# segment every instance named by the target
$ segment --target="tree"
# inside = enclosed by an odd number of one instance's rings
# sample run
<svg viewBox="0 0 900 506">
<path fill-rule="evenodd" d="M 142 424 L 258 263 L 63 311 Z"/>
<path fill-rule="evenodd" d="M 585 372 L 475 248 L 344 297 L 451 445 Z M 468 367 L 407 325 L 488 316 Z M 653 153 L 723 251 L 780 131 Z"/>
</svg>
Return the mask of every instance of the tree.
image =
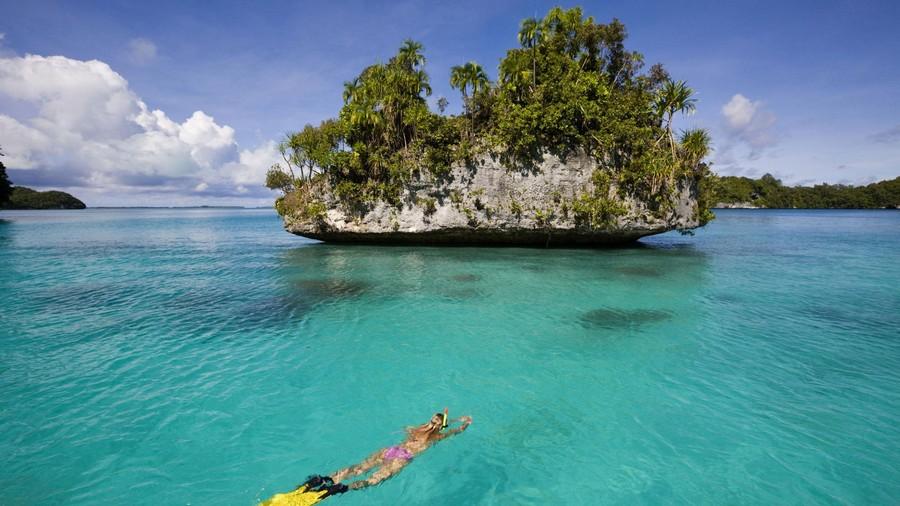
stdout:
<svg viewBox="0 0 900 506">
<path fill-rule="evenodd" d="M 537 64 L 537 56 L 536 51 L 542 35 L 540 24 L 537 19 L 532 17 L 522 21 L 521 27 L 518 36 L 518 40 L 522 46 L 531 50 L 532 54 L 532 76 L 533 86 L 536 86 Z"/>
<path fill-rule="evenodd" d="M 351 81 L 345 81 L 344 84 L 343 99 L 345 104 L 350 102 L 353 98 L 354 94 L 358 90 L 359 86 L 359 77 Z"/>
<path fill-rule="evenodd" d="M 265 185 L 268 188 L 272 190 L 279 190 L 286 194 L 294 191 L 294 179 L 282 169 L 281 165 L 276 163 L 267 171 Z"/>
<path fill-rule="evenodd" d="M 422 53 L 423 45 L 411 39 L 406 39 L 398 52 L 398 60 L 403 66 L 409 70 L 411 70 L 417 67 L 424 66 L 426 59 Z"/>
<path fill-rule="evenodd" d="M 696 100 L 693 96 L 693 90 L 687 86 L 686 81 L 672 81 L 670 80 L 663 84 L 661 88 L 658 92 L 655 101 L 655 107 L 659 118 L 665 122 L 665 134 L 669 141 L 673 160 L 676 158 L 676 145 L 673 130 L 673 118 L 676 113 L 689 114 L 693 113 L 696 107 Z"/>
<path fill-rule="evenodd" d="M 12 186 L 7 176 L 6 171 L 4 164 L 0 160 L 0 205 L 1 205 L 7 202 L 12 192 Z M 0 148 L 0 156 L 4 156 L 2 152 L 2 148 Z"/>
<path fill-rule="evenodd" d="M 470 119 L 470 130 L 474 132 L 474 119 L 472 115 L 472 109 L 470 97 L 466 91 L 471 88 L 473 97 L 490 86 L 490 82 L 482 67 L 473 60 L 463 65 L 451 67 L 451 74 L 450 83 L 452 87 L 461 91 L 466 112 Z"/>
<path fill-rule="evenodd" d="M 442 96 L 438 98 L 437 103 L 438 108 L 440 112 L 440 113 L 444 113 L 449 103 L 446 97 Z"/>
<path fill-rule="evenodd" d="M 697 166 L 709 153 L 711 139 L 708 133 L 705 129 L 695 129 L 682 132 L 680 143 L 683 158 L 688 164 L 692 168 Z"/>
</svg>

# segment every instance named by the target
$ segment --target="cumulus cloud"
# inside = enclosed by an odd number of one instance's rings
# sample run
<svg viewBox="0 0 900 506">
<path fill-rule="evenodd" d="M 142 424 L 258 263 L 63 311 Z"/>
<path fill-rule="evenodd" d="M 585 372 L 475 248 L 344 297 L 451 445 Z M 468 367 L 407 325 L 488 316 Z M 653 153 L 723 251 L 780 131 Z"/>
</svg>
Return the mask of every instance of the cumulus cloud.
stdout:
<svg viewBox="0 0 900 506">
<path fill-rule="evenodd" d="M 48 57 L 27 55 L 23 57 L 0 58 L 0 94 L 29 106 L 21 109 L 34 112 L 17 118 L 0 112 L 0 142 L 7 156 L 4 161 L 19 184 L 95 188 L 121 193 L 148 191 L 216 196 L 269 197 L 270 193 L 263 186 L 266 169 L 279 158 L 275 142 L 267 142 L 253 149 L 239 149 L 233 127 L 218 124 L 212 116 L 198 110 L 182 122 L 173 120 L 160 110 L 152 110 L 130 89 L 126 80 L 102 61 L 81 61 L 59 56 Z"/>
<path fill-rule="evenodd" d="M 740 94 L 736 94 L 722 107 L 721 111 L 725 121 L 726 132 L 733 144 L 740 144 L 746 146 L 749 150 L 747 157 L 751 160 L 757 159 L 765 149 L 774 145 L 776 140 L 773 130 L 776 120 L 775 115 L 766 109 L 761 101 L 753 101 Z"/>
<path fill-rule="evenodd" d="M 136 38 L 129 41 L 128 46 L 128 55 L 130 60 L 137 65 L 145 65 L 153 62 L 157 56 L 157 46 L 151 41 L 144 38 Z"/>
</svg>

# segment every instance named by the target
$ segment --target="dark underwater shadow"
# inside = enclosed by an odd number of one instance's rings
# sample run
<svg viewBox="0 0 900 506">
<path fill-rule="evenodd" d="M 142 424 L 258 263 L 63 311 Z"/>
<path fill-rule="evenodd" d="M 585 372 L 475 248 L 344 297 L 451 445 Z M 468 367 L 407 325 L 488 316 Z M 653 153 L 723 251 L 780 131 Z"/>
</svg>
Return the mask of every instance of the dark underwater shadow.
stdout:
<svg viewBox="0 0 900 506">
<path fill-rule="evenodd" d="M 642 309 L 598 308 L 582 313 L 578 320 L 583 327 L 593 329 L 619 330 L 624 329 L 634 329 L 646 325 L 664 322 L 672 318 L 672 313 L 664 310 Z"/>
<path fill-rule="evenodd" d="M 479 275 L 468 273 L 452 275 L 449 278 L 453 281 L 463 283 L 468 283 L 480 281 L 482 279 Z"/>
</svg>

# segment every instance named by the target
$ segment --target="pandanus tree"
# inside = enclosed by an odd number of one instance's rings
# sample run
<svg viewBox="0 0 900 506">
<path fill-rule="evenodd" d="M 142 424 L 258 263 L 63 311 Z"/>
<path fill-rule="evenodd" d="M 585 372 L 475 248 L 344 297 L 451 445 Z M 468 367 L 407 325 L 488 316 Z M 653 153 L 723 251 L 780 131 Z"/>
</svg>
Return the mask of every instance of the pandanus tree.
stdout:
<svg viewBox="0 0 900 506">
<path fill-rule="evenodd" d="M 695 168 L 709 153 L 711 140 L 708 132 L 702 129 L 683 130 L 680 141 L 680 149 L 683 158 L 689 167 Z"/>
<path fill-rule="evenodd" d="M 664 122 L 665 131 L 663 135 L 668 139 L 671 149 L 672 159 L 674 160 L 676 156 L 676 144 L 673 131 L 673 121 L 674 117 L 678 112 L 686 115 L 694 112 L 696 107 L 696 100 L 693 96 L 693 90 L 687 86 L 686 81 L 672 81 L 670 80 L 663 84 L 656 96 L 654 106 L 659 119 Z M 657 144 L 662 140 L 662 136 L 657 140 Z"/>
<path fill-rule="evenodd" d="M 451 72 L 450 83 L 452 87 L 461 91 L 465 108 L 468 116 L 470 117 L 470 128 L 474 132 L 474 120 L 468 91 L 471 87 L 472 94 L 471 97 L 475 97 L 480 92 L 488 88 L 490 83 L 486 73 L 480 65 L 473 60 L 463 65 L 451 67 Z"/>
</svg>

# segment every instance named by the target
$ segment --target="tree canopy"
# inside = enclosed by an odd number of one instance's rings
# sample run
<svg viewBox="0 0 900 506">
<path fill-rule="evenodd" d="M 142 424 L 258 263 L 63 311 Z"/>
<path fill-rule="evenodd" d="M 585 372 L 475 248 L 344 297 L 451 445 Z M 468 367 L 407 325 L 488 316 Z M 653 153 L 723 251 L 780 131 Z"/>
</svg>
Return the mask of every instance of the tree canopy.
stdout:
<svg viewBox="0 0 900 506">
<path fill-rule="evenodd" d="M 26 187 L 16 186 L 12 188 L 9 200 L 2 207 L 9 209 L 83 209 L 86 207 L 84 203 L 70 194 L 59 191 L 37 191 Z"/>
<path fill-rule="evenodd" d="M 759 207 L 774 208 L 806 208 L 810 209 L 823 208 L 895 208 L 900 205 L 900 177 L 863 186 L 821 184 L 813 186 L 784 186 L 781 181 L 770 174 L 766 174 L 757 180 L 744 177 L 728 176 L 720 177 L 716 185 L 714 200 L 718 203 L 732 204 L 739 203 L 748 203 Z"/>
<path fill-rule="evenodd" d="M 499 156 L 511 169 L 530 169 L 548 153 L 564 158 L 583 153 L 598 161 L 598 180 L 603 182 L 588 199 L 606 199 L 611 183 L 622 194 L 638 197 L 664 209 L 683 180 L 689 177 L 705 192 L 709 169 L 703 161 L 709 150 L 709 135 L 701 130 L 678 133 L 674 125 L 679 116 L 693 112 L 696 102 L 690 87 L 684 81 L 672 81 L 663 67 L 657 64 L 645 71 L 642 54 L 625 49 L 627 30 L 616 18 L 605 25 L 585 16 L 580 8 L 564 9 L 555 6 L 542 18 L 525 19 L 518 34 L 519 47 L 511 48 L 500 61 L 495 82 L 481 65 L 473 61 L 452 67 L 450 85 L 460 91 L 464 113 L 454 117 L 431 111 L 426 100 L 432 92 L 422 45 L 408 39 L 387 62 L 371 65 L 343 87 L 344 104 L 336 118 L 287 136 L 281 146 L 285 162 L 272 167 L 266 186 L 286 192 L 278 207 L 314 202 L 316 181 L 329 181 L 338 196 L 352 203 L 379 198 L 395 203 L 403 185 L 423 170 L 438 178 L 447 174 L 454 163 L 465 163 L 484 153 Z M 701 197 L 700 218 L 703 223 L 712 217 Z M 437 106 L 442 112 L 448 103 L 442 97 Z"/>
</svg>

